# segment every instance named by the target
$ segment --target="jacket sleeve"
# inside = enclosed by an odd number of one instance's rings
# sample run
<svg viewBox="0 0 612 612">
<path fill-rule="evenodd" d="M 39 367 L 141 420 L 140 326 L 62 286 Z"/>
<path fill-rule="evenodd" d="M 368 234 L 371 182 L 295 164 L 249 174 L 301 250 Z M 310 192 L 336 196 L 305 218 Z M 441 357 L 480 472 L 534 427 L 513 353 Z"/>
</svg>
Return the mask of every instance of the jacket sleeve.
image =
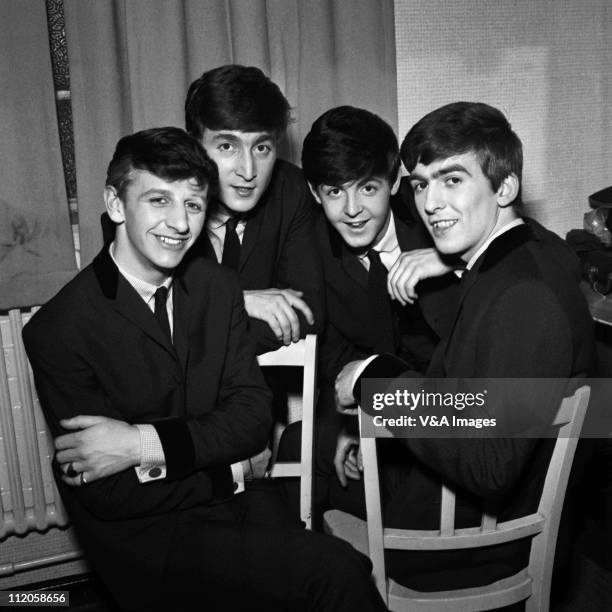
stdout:
<svg viewBox="0 0 612 612">
<path fill-rule="evenodd" d="M 59 425 L 59 420 L 82 414 L 100 415 L 125 420 L 108 402 L 88 364 L 66 340 L 29 323 L 24 329 L 24 342 L 33 371 L 40 402 L 54 436 L 65 432 Z M 71 488 L 71 493 L 94 515 L 105 520 L 118 520 L 149 516 L 192 507 L 210 501 L 214 494 L 212 480 L 205 470 L 194 473 L 182 480 L 173 482 L 165 480 L 143 485 L 139 483 L 134 470 L 130 469 L 93 482 L 84 487 Z"/>
<path fill-rule="evenodd" d="M 319 378 L 324 382 L 333 385 L 338 374 L 343 367 L 348 363 L 355 360 L 363 359 L 369 356 L 365 351 L 361 350 L 345 336 L 328 320 L 319 345 Z"/>
<path fill-rule="evenodd" d="M 568 320 L 555 296 L 540 283 L 524 282 L 507 290 L 491 303 L 482 322 L 475 352 L 475 365 L 471 378 L 554 378 L 559 380 L 542 403 L 537 406 L 539 424 L 550 423 L 564 394 L 566 381 L 570 374 L 573 355 L 571 332 Z M 511 488 L 517 481 L 525 468 L 538 441 L 538 437 L 489 438 L 483 432 L 482 437 L 462 438 L 441 438 L 415 437 L 401 439 L 418 460 L 436 472 L 442 479 L 481 497 L 496 498 Z M 486 405 L 482 413 L 461 415 L 496 419 L 502 422 L 516 411 L 525 409 L 521 402 L 531 402 L 530 398 L 522 396 L 518 388 L 515 393 L 505 395 L 498 401 Z M 398 363 L 387 364 L 384 356 L 371 364 L 361 377 L 397 375 L 397 370 L 383 374 L 382 370 L 391 371 Z M 397 415 L 403 414 L 406 410 L 397 410 Z"/>
<path fill-rule="evenodd" d="M 236 284 L 233 294 L 232 313 L 228 335 L 226 355 L 219 357 L 224 363 L 215 409 L 187 419 L 173 418 L 154 422 L 164 448 L 168 478 L 182 477 L 195 469 L 225 465 L 246 459 L 260 452 L 266 445 L 272 424 L 271 395 L 256 361 L 251 340 L 247 331 L 247 319 L 241 292 Z"/>
</svg>

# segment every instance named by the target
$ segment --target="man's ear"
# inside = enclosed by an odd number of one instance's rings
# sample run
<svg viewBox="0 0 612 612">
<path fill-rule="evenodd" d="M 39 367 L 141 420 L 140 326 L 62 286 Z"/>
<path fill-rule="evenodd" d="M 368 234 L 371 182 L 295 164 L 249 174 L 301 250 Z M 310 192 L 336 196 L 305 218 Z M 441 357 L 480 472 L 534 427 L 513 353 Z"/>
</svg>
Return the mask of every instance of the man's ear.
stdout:
<svg viewBox="0 0 612 612">
<path fill-rule="evenodd" d="M 123 201 L 121 199 L 118 195 L 115 187 L 111 186 L 106 186 L 104 190 L 104 200 L 107 212 L 110 218 L 114 223 L 119 224 L 123 223 L 125 220 L 125 213 Z"/>
<path fill-rule="evenodd" d="M 398 170 L 397 175 L 394 182 L 391 187 L 391 192 L 390 190 L 391 195 L 395 195 L 397 192 L 400 186 L 402 175 L 401 164 Z"/>
<path fill-rule="evenodd" d="M 308 186 L 314 198 L 318 204 L 322 204 L 321 200 L 315 187 L 308 181 Z"/>
<path fill-rule="evenodd" d="M 511 205 L 516 199 L 518 195 L 520 187 L 520 183 L 518 177 L 513 173 L 511 173 L 503 180 L 496 193 L 498 206 L 501 208 L 505 208 Z"/>
</svg>

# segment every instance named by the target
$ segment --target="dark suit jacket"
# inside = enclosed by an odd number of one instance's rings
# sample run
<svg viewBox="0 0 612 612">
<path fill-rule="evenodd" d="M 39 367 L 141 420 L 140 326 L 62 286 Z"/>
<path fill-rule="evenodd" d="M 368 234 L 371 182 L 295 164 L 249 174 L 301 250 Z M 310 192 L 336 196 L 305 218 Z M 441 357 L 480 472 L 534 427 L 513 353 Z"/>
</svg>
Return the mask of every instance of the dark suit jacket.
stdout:
<svg viewBox="0 0 612 612">
<path fill-rule="evenodd" d="M 238 271 L 243 290 L 275 288 L 291 288 L 303 292 L 303 298 L 312 310 L 315 320 L 314 326 L 309 326 L 299 312 L 302 336 L 308 333 L 320 333 L 323 329 L 325 311 L 323 281 L 320 262 L 313 238 L 313 201 L 300 169 L 285 160 L 277 160 L 269 186 L 247 219 L 243 240 Z M 249 318 L 249 330 L 256 344 L 256 350 L 258 354 L 279 348 L 280 344 L 267 324 L 261 320 Z M 215 254 L 207 234 L 204 230 L 191 251 L 214 259 Z"/>
<path fill-rule="evenodd" d="M 529 224 L 516 227 L 497 238 L 462 280 L 458 305 L 451 330 L 437 348 L 427 373 L 428 378 L 552 378 L 565 379 L 586 376 L 593 352 L 592 324 L 586 304 L 578 287 L 579 269 L 576 259 L 562 240 L 541 227 Z M 439 515 L 441 482 L 448 483 L 457 490 L 457 517 L 459 526 L 476 525 L 484 503 L 501 503 L 503 519 L 512 518 L 535 510 L 552 447 L 550 440 L 542 441 L 534 438 L 496 439 L 442 439 L 413 438 L 403 440 L 407 448 L 406 469 L 394 475 L 386 513 L 389 524 L 401 527 L 435 529 Z M 468 561 L 458 553 L 439 556 L 429 554 L 420 559 L 432 559 L 437 583 L 448 588 L 456 586 L 455 578 L 466 579 L 456 568 L 482 563 L 484 569 L 466 578 L 473 581 L 500 578 L 508 561 L 525 564 L 525 547 L 508 550 L 478 551 Z M 371 363 L 362 377 L 396 376 L 403 367 L 394 358 L 384 356 Z M 550 423 L 564 393 L 566 380 L 560 380 L 559 388 L 540 406 L 542 420 Z M 403 581 L 418 588 L 432 588 L 426 579 L 421 583 L 412 568 Z M 454 569 L 442 579 L 440 572 L 446 563 Z M 503 559 L 496 568 L 492 559 Z"/>
<path fill-rule="evenodd" d="M 320 209 L 316 215 L 315 230 L 324 270 L 327 313 L 327 321 L 325 331 L 320 343 L 320 375 L 323 381 L 333 383 L 337 374 L 345 364 L 353 360 L 362 359 L 372 354 L 375 343 L 370 318 L 368 292 L 368 273 L 337 232 L 327 221 Z M 418 285 L 419 299 L 417 304 L 402 307 L 398 302 L 392 301 L 396 347 L 394 351 L 414 368 L 422 370 L 426 368 L 439 338 L 443 335 L 454 310 L 459 283 L 453 274 L 439 279 L 432 279 Z M 406 179 L 403 179 L 398 193 L 391 198 L 391 209 L 394 217 L 398 243 L 402 251 L 431 247 L 432 242 L 414 207 L 412 189 Z"/>
<path fill-rule="evenodd" d="M 104 415 L 132 423 L 153 423 L 160 437 L 167 462 L 167 479 L 140 485 L 133 468 L 80 487 L 62 487 L 63 499 L 91 561 L 122 604 L 148 607 L 146 602 L 155 600 L 177 523 L 202 514 L 212 501 L 232 496 L 231 464 L 260 452 L 267 440 L 271 423 L 269 407 L 270 394 L 264 383 L 249 340 L 241 290 L 235 275 L 217 264 L 198 258 L 177 269 L 173 286 L 174 320 L 174 348 L 167 340 L 150 310 L 113 264 L 106 248 L 31 319 L 22 332 L 41 403 L 54 435 L 62 433 L 58 420 L 80 414 Z"/>
</svg>

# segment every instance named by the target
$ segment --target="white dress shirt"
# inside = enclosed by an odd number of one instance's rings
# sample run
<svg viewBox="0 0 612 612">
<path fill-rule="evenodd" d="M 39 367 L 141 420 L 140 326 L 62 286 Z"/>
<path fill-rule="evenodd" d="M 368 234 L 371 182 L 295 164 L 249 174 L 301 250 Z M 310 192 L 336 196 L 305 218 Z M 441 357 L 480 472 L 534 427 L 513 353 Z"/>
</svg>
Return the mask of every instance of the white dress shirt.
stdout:
<svg viewBox="0 0 612 612">
<path fill-rule="evenodd" d="M 393 213 L 389 211 L 390 218 L 385 233 L 381 239 L 367 251 L 373 249 L 379 252 L 381 261 L 387 270 L 391 270 L 390 269 L 400 256 L 401 252 L 397 237 L 394 217 Z M 370 263 L 366 252 L 357 256 L 361 264 L 369 271 Z"/>
</svg>

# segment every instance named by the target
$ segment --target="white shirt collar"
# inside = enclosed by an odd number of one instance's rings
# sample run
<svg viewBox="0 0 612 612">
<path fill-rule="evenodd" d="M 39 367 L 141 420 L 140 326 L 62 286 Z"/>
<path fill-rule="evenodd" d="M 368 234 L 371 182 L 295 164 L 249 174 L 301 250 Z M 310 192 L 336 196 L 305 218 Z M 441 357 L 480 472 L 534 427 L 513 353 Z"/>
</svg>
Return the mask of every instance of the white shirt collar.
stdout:
<svg viewBox="0 0 612 612">
<path fill-rule="evenodd" d="M 391 252 L 398 247 L 398 242 L 393 212 L 389 211 L 389 222 L 385 233 L 378 243 L 373 248 L 380 252 Z"/>
<path fill-rule="evenodd" d="M 389 211 L 389 222 L 386 231 L 380 240 L 368 250 L 374 249 L 380 253 L 391 253 L 399 248 L 393 212 Z M 359 259 L 363 260 L 367 258 L 367 251 L 366 252 L 359 255 Z"/>
<path fill-rule="evenodd" d="M 524 224 L 523 218 L 517 218 L 502 227 L 492 234 L 487 239 L 474 254 L 466 264 L 466 270 L 470 270 L 478 259 L 487 249 L 492 242 L 494 240 L 502 234 L 519 225 Z"/>
<path fill-rule="evenodd" d="M 208 215 L 206 221 L 207 227 L 214 230 L 219 228 L 224 225 L 227 221 L 229 219 L 230 215 L 225 212 L 221 211 L 220 208 L 215 207 Z"/>
<path fill-rule="evenodd" d="M 109 247 L 109 253 L 112 259 L 119 271 L 147 304 L 148 304 L 153 297 L 156 291 L 160 286 L 164 286 L 170 290 L 174 278 L 171 276 L 160 285 L 155 285 L 153 284 L 138 278 L 126 271 L 117 261 L 114 256 L 114 240 Z"/>
<path fill-rule="evenodd" d="M 207 215 L 206 222 L 207 228 L 214 231 L 222 227 L 229 219 L 231 215 L 226 212 L 219 207 L 215 207 L 210 209 Z M 244 217 L 240 217 L 237 222 L 237 227 L 246 225 L 246 220 Z"/>
</svg>

